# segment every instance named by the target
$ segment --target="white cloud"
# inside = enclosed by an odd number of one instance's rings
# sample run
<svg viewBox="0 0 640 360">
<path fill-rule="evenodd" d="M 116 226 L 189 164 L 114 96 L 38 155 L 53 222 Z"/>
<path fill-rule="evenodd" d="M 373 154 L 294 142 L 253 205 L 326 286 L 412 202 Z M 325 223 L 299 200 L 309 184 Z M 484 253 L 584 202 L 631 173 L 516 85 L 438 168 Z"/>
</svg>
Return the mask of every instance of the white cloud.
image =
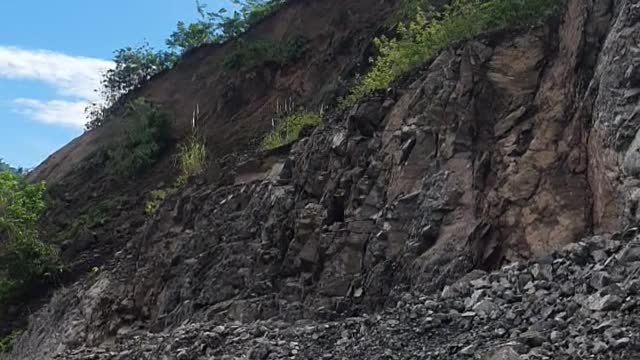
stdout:
<svg viewBox="0 0 640 360">
<path fill-rule="evenodd" d="M 45 101 L 21 98 L 13 101 L 18 107 L 16 111 L 29 115 L 34 119 L 46 123 L 77 127 L 82 127 L 86 121 L 84 110 L 88 103 L 98 101 L 99 97 L 94 90 L 99 87 L 102 73 L 115 65 L 111 61 L 93 58 L 72 56 L 46 50 L 30 50 L 0 45 L 0 79 L 40 81 L 52 86 L 60 96 L 73 98 L 73 100 L 64 100 L 60 99 Z"/>
<path fill-rule="evenodd" d="M 78 97 L 84 99 L 95 100 L 97 96 L 94 91 L 99 85 L 102 72 L 114 66 L 112 62 L 101 59 L 71 56 L 46 50 L 28 50 L 0 45 L 0 78 L 16 80 L 30 80 L 43 81 L 54 87 L 61 95 Z"/>
<path fill-rule="evenodd" d="M 32 99 L 20 98 L 14 100 L 14 104 L 17 105 L 16 111 L 26 115 L 38 121 L 49 124 L 57 124 L 69 127 L 82 128 L 87 121 L 84 110 L 89 103 L 82 101 L 74 102 L 62 100 L 42 101 Z"/>
</svg>

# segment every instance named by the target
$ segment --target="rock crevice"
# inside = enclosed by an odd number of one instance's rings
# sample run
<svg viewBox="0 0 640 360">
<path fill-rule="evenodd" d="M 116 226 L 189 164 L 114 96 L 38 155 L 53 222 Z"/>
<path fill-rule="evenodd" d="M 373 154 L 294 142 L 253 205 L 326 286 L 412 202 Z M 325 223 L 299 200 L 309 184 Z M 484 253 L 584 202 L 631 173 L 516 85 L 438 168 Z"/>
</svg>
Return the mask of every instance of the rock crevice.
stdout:
<svg viewBox="0 0 640 360">
<path fill-rule="evenodd" d="M 435 60 L 387 92 L 367 98 L 348 111 L 331 114 L 325 124 L 284 151 L 260 155 L 244 163 L 221 170 L 235 176 L 224 183 L 191 184 L 183 193 L 170 197 L 155 216 L 128 237 L 107 271 L 96 273 L 59 292 L 49 305 L 33 317 L 29 329 L 16 345 L 15 358 L 196 359 L 246 356 L 250 359 L 307 358 L 477 358 L 480 353 L 493 359 L 550 358 L 556 351 L 563 360 L 594 353 L 600 359 L 614 359 L 611 354 L 636 354 L 637 334 L 633 332 L 638 257 L 632 231 L 622 232 L 637 223 L 640 197 L 639 83 L 640 4 L 632 0 L 569 0 L 563 16 L 533 28 L 492 33 L 443 51 Z M 437 341 L 419 346 L 426 336 Z M 471 341 L 466 331 L 482 340 Z M 289 332 L 283 328 L 297 321 Z"/>
</svg>

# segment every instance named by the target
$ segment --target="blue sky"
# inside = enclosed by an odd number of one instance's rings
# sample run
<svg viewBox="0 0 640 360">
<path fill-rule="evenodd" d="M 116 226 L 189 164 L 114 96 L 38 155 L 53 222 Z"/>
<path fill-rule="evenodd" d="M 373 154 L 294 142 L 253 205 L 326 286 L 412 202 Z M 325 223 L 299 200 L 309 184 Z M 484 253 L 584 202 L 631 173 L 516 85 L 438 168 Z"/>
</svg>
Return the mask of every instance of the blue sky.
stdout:
<svg viewBox="0 0 640 360">
<path fill-rule="evenodd" d="M 139 45 L 146 41 L 156 48 L 164 46 L 164 41 L 172 31 L 178 21 L 190 22 L 197 18 L 194 0 L 30 0 L 0 0 L 0 157 L 11 165 L 30 168 L 37 165 L 53 152 L 81 133 L 84 120 L 83 109 L 87 102 L 96 99 L 93 91 L 99 83 L 100 72 L 108 68 L 114 50 L 121 47 Z M 213 9 L 229 6 L 230 0 L 207 0 L 207 4 Z"/>
</svg>

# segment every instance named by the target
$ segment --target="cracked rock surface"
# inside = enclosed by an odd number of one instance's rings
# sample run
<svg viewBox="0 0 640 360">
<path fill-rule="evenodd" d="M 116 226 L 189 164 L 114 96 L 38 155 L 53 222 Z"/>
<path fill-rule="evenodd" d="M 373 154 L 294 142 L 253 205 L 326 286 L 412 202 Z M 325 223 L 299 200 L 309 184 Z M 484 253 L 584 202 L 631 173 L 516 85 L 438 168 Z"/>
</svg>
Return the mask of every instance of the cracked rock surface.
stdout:
<svg viewBox="0 0 640 360">
<path fill-rule="evenodd" d="M 383 94 L 372 95 L 347 111 L 330 113 L 324 124 L 291 146 L 268 153 L 232 156 L 220 162 L 221 181 L 203 180 L 168 198 L 152 218 L 140 218 L 133 207 L 119 209 L 119 220 L 96 247 L 108 248 L 104 267 L 57 292 L 49 303 L 31 317 L 29 326 L 6 359 L 508 359 L 632 359 L 638 357 L 638 314 L 640 242 L 633 229 L 639 223 L 640 69 L 640 2 L 636 0 L 569 0 L 562 16 L 532 28 L 495 32 L 452 47 Z M 372 9 L 383 3 L 370 0 Z"/>
<path fill-rule="evenodd" d="M 633 359 L 640 356 L 640 262 L 624 259 L 630 248 L 640 247 L 640 237 L 624 240 L 625 236 L 634 236 L 633 231 L 621 236 L 597 236 L 586 239 L 535 261 L 510 264 L 496 272 L 473 271 L 439 293 L 424 293 L 398 288 L 392 290 L 385 310 L 332 321 L 258 321 L 247 324 L 236 322 L 189 322 L 169 331 L 158 333 L 141 332 L 131 328 L 121 331 L 111 343 L 95 348 L 79 348 L 62 353 L 56 359 L 396 359 L 478 359 L 495 360 L 514 359 Z M 604 273 L 609 279 L 604 287 L 592 285 L 600 284 Z"/>
</svg>

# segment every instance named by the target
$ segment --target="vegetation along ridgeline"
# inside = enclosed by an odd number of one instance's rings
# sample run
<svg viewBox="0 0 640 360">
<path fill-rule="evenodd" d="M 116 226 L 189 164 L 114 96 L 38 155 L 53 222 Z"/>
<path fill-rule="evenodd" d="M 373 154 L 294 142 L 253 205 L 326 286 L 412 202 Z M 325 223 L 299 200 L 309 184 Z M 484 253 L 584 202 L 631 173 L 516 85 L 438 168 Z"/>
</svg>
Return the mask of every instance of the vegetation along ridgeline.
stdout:
<svg viewBox="0 0 640 360">
<path fill-rule="evenodd" d="M 379 55 L 372 62 L 370 70 L 363 76 L 357 79 L 350 92 L 341 102 L 342 107 L 352 106 L 360 99 L 377 91 L 387 89 L 394 80 L 433 59 L 441 51 L 455 43 L 466 40 L 484 33 L 510 27 L 536 24 L 555 14 L 563 6 L 563 1 L 553 0 L 456 0 L 439 11 L 425 11 L 415 2 L 408 2 L 408 6 L 418 6 L 415 17 L 407 23 L 401 21 L 396 28 L 396 35 L 392 37 L 382 36 L 373 41 Z"/>
<path fill-rule="evenodd" d="M 100 126 L 109 119 L 111 106 L 116 104 L 122 96 L 139 87 L 142 83 L 161 71 L 171 69 L 185 52 L 193 48 L 208 44 L 217 44 L 236 39 L 254 24 L 275 11 L 285 4 L 288 0 L 231 0 L 238 9 L 230 13 L 224 8 L 217 11 L 209 11 L 205 4 L 196 1 L 197 9 L 200 17 L 198 21 L 190 24 L 179 22 L 176 28 L 166 41 L 167 50 L 155 50 L 146 43 L 136 47 L 127 47 L 119 49 L 114 52 L 114 68 L 107 71 L 103 74 L 100 89 L 96 90 L 101 96 L 101 101 L 91 104 L 86 110 L 89 120 L 85 129 L 90 130 Z M 246 56 L 256 51 L 265 51 L 264 45 L 242 46 L 232 60 L 227 62 L 227 66 L 231 67 L 241 65 L 247 62 Z M 295 50 L 295 43 L 282 45 L 290 48 Z M 277 60 L 282 61 L 287 60 L 278 58 Z"/>
</svg>

